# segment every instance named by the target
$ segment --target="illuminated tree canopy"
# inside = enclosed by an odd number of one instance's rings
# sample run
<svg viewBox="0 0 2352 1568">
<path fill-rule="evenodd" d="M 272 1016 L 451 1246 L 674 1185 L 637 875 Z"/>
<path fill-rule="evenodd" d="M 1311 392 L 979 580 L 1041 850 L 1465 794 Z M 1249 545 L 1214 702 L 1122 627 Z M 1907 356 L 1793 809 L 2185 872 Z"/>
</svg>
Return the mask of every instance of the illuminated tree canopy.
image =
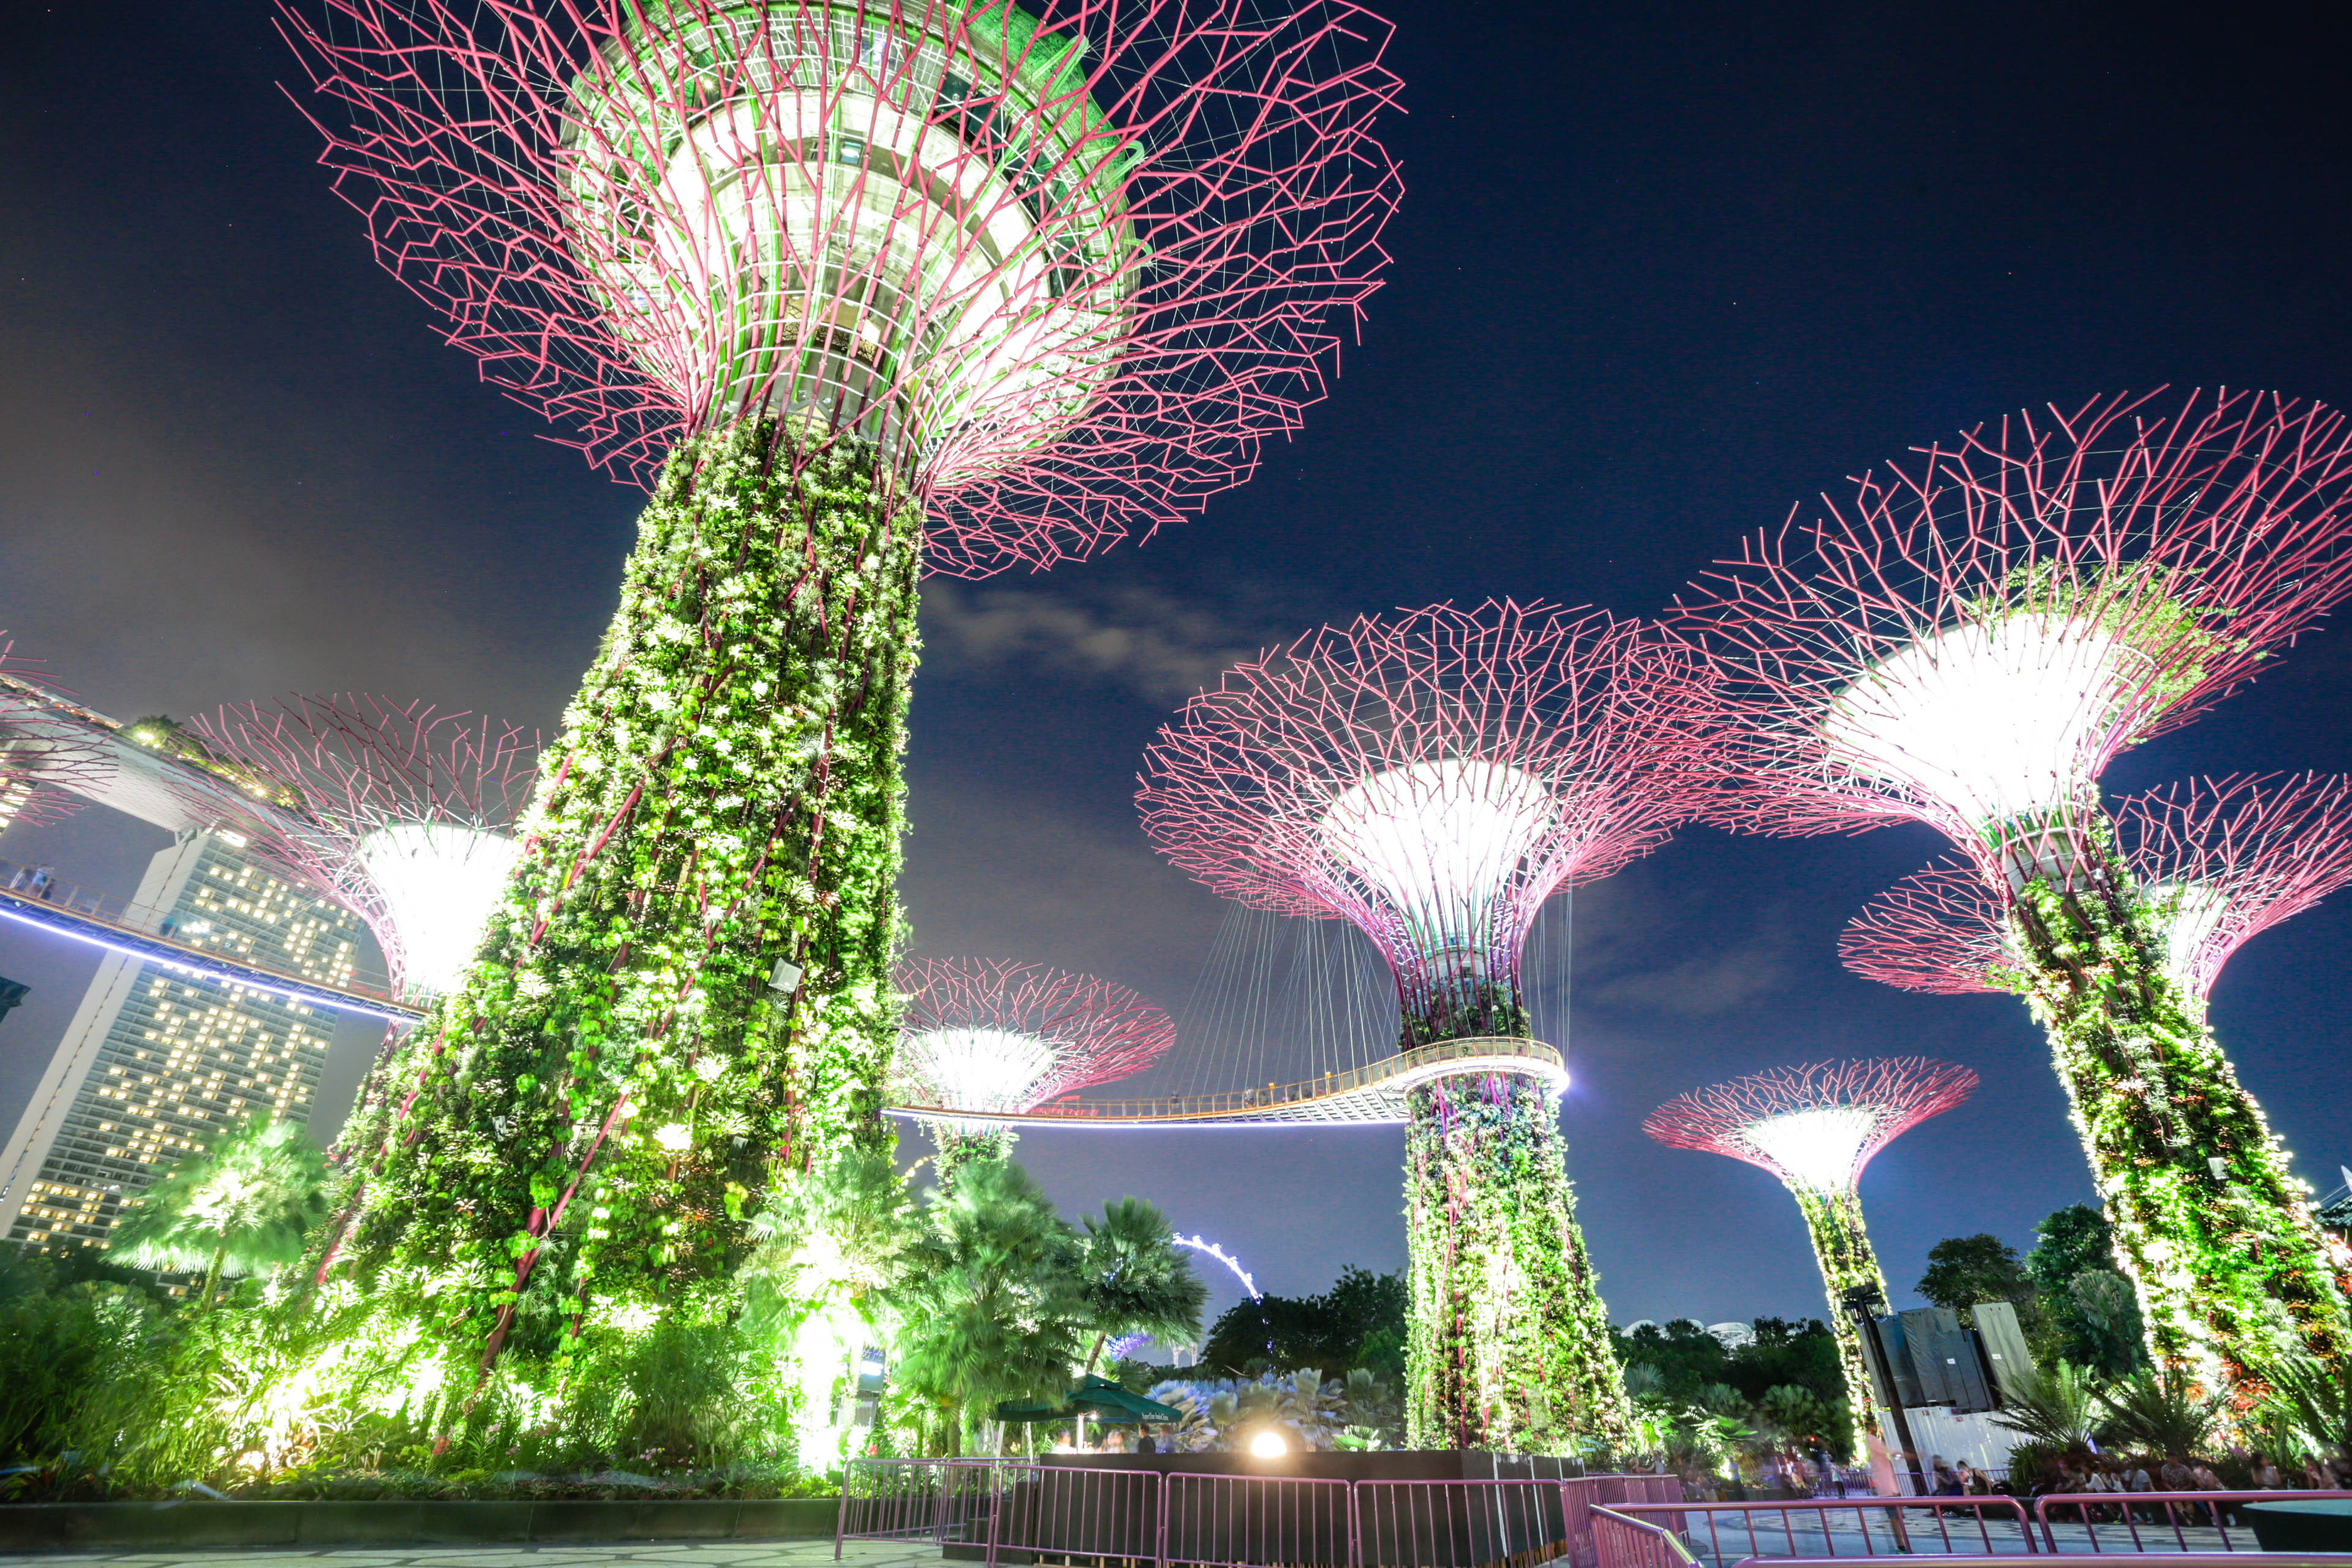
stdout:
<svg viewBox="0 0 2352 1568">
<path fill-rule="evenodd" d="M 1660 1106 L 1643 1124 L 1649 1137 L 1670 1147 L 1720 1153 L 1770 1172 L 1790 1189 L 1805 1218 L 1826 1289 L 1858 1440 L 1868 1430 L 1872 1384 L 1845 1293 L 1865 1286 L 1886 1297 L 1886 1284 L 1865 1230 L 1857 1184 L 1872 1158 L 1900 1134 L 1965 1100 L 1979 1081 L 1972 1070 L 1919 1057 L 1817 1063 L 1751 1075 L 1698 1089 Z"/>
<path fill-rule="evenodd" d="M 1408 1439 L 1417 1446 L 1554 1452 L 1628 1442 L 1631 1417 L 1596 1281 L 1577 1223 L 1556 1114 L 1559 1077 L 1491 1065 L 1446 1070 L 1448 1043 L 1529 1036 L 1518 970 L 1530 921 L 1552 891 L 1604 876 L 1662 842 L 1700 788 L 1706 689 L 1687 654 L 1605 614 L 1494 600 L 1467 612 L 1447 605 L 1327 628 L 1238 667 L 1185 707 L 1149 750 L 1139 801 L 1147 831 L 1171 861 L 1223 895 L 1262 909 L 1352 921 L 1388 957 L 1401 1001 L 1401 1050 L 1432 1057 L 1409 1092 L 1406 1188 L 1412 1305 L 1408 1341 Z"/>
<path fill-rule="evenodd" d="M 1025 1112 L 1058 1097 L 1144 1071 L 1175 1042 L 1175 1026 L 1163 1009 L 1115 983 L 1039 965 L 973 959 L 908 960 L 898 972 L 906 1006 L 899 1048 L 890 1074 L 894 1102 L 917 1110 L 940 1143 L 942 1180 L 964 1159 L 981 1155 L 1002 1158 L 1011 1140 L 1008 1127 L 990 1116 Z"/>
<path fill-rule="evenodd" d="M 1680 600 L 1668 624 L 1704 652 L 1721 685 L 1724 781 L 1709 815 L 1730 825 L 1799 835 L 1923 820 L 1951 837 L 2009 924 L 2018 989 L 2043 1026 L 2140 1305 L 2153 1358 L 2248 1411 L 2267 1396 L 2277 1371 L 2309 1354 L 2334 1364 L 2352 1357 L 2351 1273 L 2329 1257 L 2285 1153 L 2210 1034 L 2196 979 L 2211 951 L 2176 973 L 2170 951 L 2190 901 L 2142 884 L 2099 797 L 2098 774 L 2117 752 L 2203 711 L 2352 591 L 2352 552 L 2343 547 L 2352 495 L 2352 425 L 2324 405 L 2230 392 L 2117 395 L 1983 426 L 1856 481 L 1855 500 L 1751 542 Z"/>
<path fill-rule="evenodd" d="M 532 786 L 537 739 L 489 719 L 365 696 L 296 698 L 269 710 L 256 702 L 189 722 L 215 753 L 298 791 L 300 802 L 291 810 L 252 810 L 236 820 L 255 851 L 366 921 L 376 939 L 396 987 L 427 998 L 453 988 L 472 959 L 520 851 L 513 826 Z"/>
<path fill-rule="evenodd" d="M 2352 882 L 2352 781 L 2339 775 L 2234 776 L 2192 781 L 2119 801 L 2116 815 L 2123 852 L 2164 942 L 2166 969 L 2183 988 L 2200 999 L 2207 997 L 2231 956 L 2250 939 Z M 1951 994 L 2011 990 L 2021 964 L 2003 901 L 1964 864 L 1945 863 L 1908 877 L 1874 900 L 1848 927 L 1840 943 L 1845 966 L 1865 978 L 1915 991 Z"/>
<path fill-rule="evenodd" d="M 111 765 L 84 727 L 60 720 L 52 704 L 65 695 L 47 677 L 42 661 L 20 654 L 5 630 L 0 630 L 0 832 L 16 824 L 32 825 L 63 820 L 79 809 L 76 795 L 102 782 Z"/>
</svg>

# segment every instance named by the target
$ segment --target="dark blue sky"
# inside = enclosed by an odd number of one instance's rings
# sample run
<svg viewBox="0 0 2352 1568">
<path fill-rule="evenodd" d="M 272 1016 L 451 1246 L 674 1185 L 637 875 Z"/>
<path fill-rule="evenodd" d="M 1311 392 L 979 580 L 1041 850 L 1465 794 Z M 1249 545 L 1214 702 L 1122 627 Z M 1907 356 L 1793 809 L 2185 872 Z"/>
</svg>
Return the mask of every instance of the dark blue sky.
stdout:
<svg viewBox="0 0 2352 1568">
<path fill-rule="evenodd" d="M 2159 383 L 2249 385 L 2352 401 L 2352 58 L 2318 8 L 1977 4 L 1903 6 L 1422 5 L 1400 15 L 1392 54 L 1409 111 L 1386 132 L 1408 183 L 1386 286 L 1328 400 L 1252 483 L 1150 544 L 1036 578 L 932 586 L 916 701 L 908 900 L 919 951 L 1040 959 L 1111 975 L 1175 1005 L 1192 990 L 1220 910 L 1148 852 L 1129 805 L 1139 752 L 1169 710 L 1229 658 L 1358 612 L 1507 594 L 1647 613 L 1737 537 L 1875 459 L 2010 407 Z M 0 17 L 0 622 L 97 705 L 124 718 L 296 689 L 369 689 L 551 724 L 608 616 L 638 498 L 543 439 L 541 421 L 488 389 L 368 253 L 358 219 L 328 193 L 313 134 L 274 84 L 297 74 L 254 0 L 13 8 Z M 1760 1172 L 1649 1144 L 1636 1124 L 1655 1102 L 1710 1079 L 1828 1053 L 1924 1052 L 1974 1065 L 1985 1089 L 1880 1157 L 1864 1194 L 1898 1295 L 1938 1237 L 1990 1228 L 2022 1246 L 2039 1215 L 2089 1191 L 2040 1038 L 2008 998 L 1920 998 L 1866 985 L 1835 965 L 1835 931 L 1865 898 L 1930 856 L 1931 836 L 1900 828 L 1853 840 L 1764 841 L 1696 831 L 1580 900 L 1567 1129 L 1587 1227 L 1617 1318 L 1817 1312 L 1820 1294 L 1793 1206 Z M 1023 1156 L 1071 1209 L 1133 1191 L 1241 1252 L 1270 1289 L 1319 1289 L 1343 1263 L 1402 1263 L 1396 1131 L 1032 1133 Z M 2214 1002 L 2222 1037 L 2310 1176 L 2326 1187 L 2347 1158 L 2347 898 L 2260 939 L 2232 963 Z M 2352 770 L 2352 638 L 2326 630 L 2205 721 L 2116 763 L 2116 790 L 2229 769 Z M 0 971 L 37 987 L 0 1031 L 0 1117 L 12 1117 L 79 994 L 87 960 L 0 931 Z M 138 826 L 99 816 L 0 849 L 126 891 L 153 839 Z"/>
</svg>

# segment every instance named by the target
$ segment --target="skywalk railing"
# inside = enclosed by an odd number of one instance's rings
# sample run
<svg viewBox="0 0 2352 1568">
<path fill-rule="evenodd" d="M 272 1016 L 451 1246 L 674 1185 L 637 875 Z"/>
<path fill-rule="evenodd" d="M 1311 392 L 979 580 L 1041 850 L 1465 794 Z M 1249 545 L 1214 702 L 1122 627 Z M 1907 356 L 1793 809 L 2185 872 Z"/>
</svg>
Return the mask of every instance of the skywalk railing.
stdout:
<svg viewBox="0 0 2352 1568">
<path fill-rule="evenodd" d="M 1484 1037 L 1436 1042 L 1364 1066 L 1299 1082 L 1213 1093 L 1111 1100 L 1069 1098 L 1024 1112 L 981 1112 L 943 1106 L 900 1102 L 891 1109 L 911 1115 L 1002 1122 L 1045 1121 L 1127 1122 L 1223 1119 L 1273 1111 L 1378 1089 L 1402 1079 L 1417 1079 L 1453 1061 L 1524 1062 L 1531 1069 L 1549 1076 L 1559 1072 L 1563 1060 L 1556 1048 L 1541 1041 L 1511 1037 Z"/>
<path fill-rule="evenodd" d="M 0 915 L 146 961 L 177 966 L 205 979 L 286 995 L 310 1005 L 409 1022 L 422 1016 L 421 1009 L 399 999 L 381 976 L 356 973 L 337 982 L 323 981 L 203 946 L 202 932 L 174 921 L 169 911 L 103 893 L 55 877 L 48 868 L 0 860 Z"/>
</svg>

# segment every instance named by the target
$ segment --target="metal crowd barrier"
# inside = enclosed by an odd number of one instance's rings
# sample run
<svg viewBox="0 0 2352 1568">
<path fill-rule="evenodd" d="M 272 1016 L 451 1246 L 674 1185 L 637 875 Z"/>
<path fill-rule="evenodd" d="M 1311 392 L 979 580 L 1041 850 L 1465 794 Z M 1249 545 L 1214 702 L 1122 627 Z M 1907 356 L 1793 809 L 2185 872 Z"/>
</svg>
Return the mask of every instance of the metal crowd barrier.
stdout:
<svg viewBox="0 0 2352 1568">
<path fill-rule="evenodd" d="M 2138 1560 L 2151 1568 L 2344 1568 L 2348 1558 L 2344 1554 L 2242 1551 L 2224 1552 L 2148 1552 Z M 1852 1558 L 1746 1558 L 1732 1568 L 1834 1568 L 1851 1562 Z M 1975 1556 L 1958 1555 L 1937 1560 L 1937 1568 L 2014 1568 L 2013 1555 Z"/>
<path fill-rule="evenodd" d="M 1356 1522 L 1350 1482 L 1334 1479 L 1171 1473 L 1165 1477 L 1160 1564 L 1222 1568 L 1347 1568 L 1358 1563 Z"/>
<path fill-rule="evenodd" d="M 1108 1469 L 985 1459 L 862 1459 L 848 1466 L 837 1515 L 835 1558 L 849 1540 L 954 1542 L 981 1546 L 990 1568 L 1005 1553 L 1058 1560 L 1101 1558 L 1182 1568 L 1517 1568 L 1565 1558 L 1571 1568 L 1601 1568 L 1594 1525 L 1599 1508 L 1628 1502 L 1672 1503 L 1681 1493 L 1676 1477 L 1641 1475 L 1532 1479 L 1364 1481 Z"/>
<path fill-rule="evenodd" d="M 1696 1556 L 1720 1565 L 1733 1562 L 1721 1539 L 1727 1522 L 1735 1532 L 1734 1551 L 1744 1534 L 1745 1558 L 1794 1559 L 1805 1554 L 1832 1558 L 1898 1553 L 2021 1555 L 2038 1551 L 2024 1509 L 2017 1499 L 1999 1496 L 1887 1497 L 1717 1502 L 1625 1503 L 1620 1509 L 1629 1516 L 1669 1516 L 1668 1529 L 1686 1539 Z M 1841 1550 L 1841 1539 L 1860 1536 L 1858 1550 Z M 1960 1543 L 1954 1544 L 1954 1514 L 1960 1515 Z M 1707 1542 L 1703 1552 L 1698 1543 L 1701 1520 Z"/>
<path fill-rule="evenodd" d="M 1446 1479 L 1439 1480 L 1365 1480 L 1352 1483 L 1359 1568 L 1479 1568 L 1506 1562 L 1518 1568 L 1570 1554 L 1570 1545 L 1561 1481 L 1525 1479 Z"/>
<path fill-rule="evenodd" d="M 1591 1528 L 1597 1568 L 1696 1568 L 1696 1560 L 1678 1535 L 1667 1528 L 1632 1517 L 1606 1505 L 1591 1509 Z"/>
<path fill-rule="evenodd" d="M 1001 1459 L 869 1459 L 854 1462 L 845 1470 L 837 1517 L 835 1557 L 840 1557 L 842 1542 L 848 1540 L 907 1540 L 929 1537 L 940 1542 L 967 1536 L 974 1524 L 984 1527 L 993 1512 Z"/>
<path fill-rule="evenodd" d="M 1002 1552 L 1024 1553 L 1028 1560 L 1094 1558 L 1151 1563 L 1159 1558 L 1162 1521 L 1161 1477 L 1157 1473 L 1008 1463 L 998 1470 L 998 1489 L 986 1532 L 985 1564 L 996 1568 Z"/>
<path fill-rule="evenodd" d="M 2218 1535 L 2223 1554 L 2253 1550 L 2231 1544 L 2230 1520 L 2236 1503 L 2288 1500 L 2297 1497 L 2352 1498 L 2352 1491 L 2245 1490 L 2199 1492 L 2108 1492 L 2045 1495 L 2034 1501 L 2034 1520 L 2042 1533 L 2045 1551 L 2062 1551 L 2053 1525 L 2078 1524 L 2087 1542 L 2081 1550 L 2095 1553 L 2109 1551 L 2097 1538 L 2101 1526 L 2129 1535 L 2132 1554 L 2147 1554 L 2152 1550 L 2142 1543 L 2141 1523 L 2169 1532 L 2177 1552 L 2193 1552 L 2186 1531 L 2190 1529 L 2210 1530 Z M 2239 1531 L 2251 1535 L 2250 1528 L 2240 1521 Z"/>
<path fill-rule="evenodd" d="M 2005 1563 L 2023 1554 L 2120 1553 L 2191 1568 L 2210 1563 L 2239 1568 L 2305 1559 L 2257 1551 L 2237 1509 L 2246 1503 L 2352 1492 L 2228 1491 L 2057 1494 L 2024 1503 L 2009 1496 L 1825 1498 L 1745 1502 L 1684 1502 L 1675 1476 L 1624 1475 L 1545 1479 L 1344 1480 L 1093 1468 L 983 1458 L 856 1461 L 847 1468 L 837 1520 L 835 1558 L 847 1540 L 958 1542 L 981 1548 L 989 1568 L 1005 1558 L 1066 1563 L 1092 1560 L 1168 1568 L 1523 1568 L 1563 1559 L 1567 1568 L 1723 1568 L 1767 1562 L 1786 1568 L 1892 1553 L 1937 1556 L 1948 1568 Z"/>
</svg>

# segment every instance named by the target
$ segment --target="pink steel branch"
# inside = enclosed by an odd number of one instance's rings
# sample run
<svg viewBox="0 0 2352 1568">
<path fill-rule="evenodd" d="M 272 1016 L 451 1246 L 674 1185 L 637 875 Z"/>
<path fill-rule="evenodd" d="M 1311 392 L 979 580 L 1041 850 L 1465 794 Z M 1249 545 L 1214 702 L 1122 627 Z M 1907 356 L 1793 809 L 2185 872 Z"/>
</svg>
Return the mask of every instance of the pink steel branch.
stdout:
<svg viewBox="0 0 2352 1568">
<path fill-rule="evenodd" d="M 76 795 L 102 785 L 111 775 L 113 765 L 88 729 L 58 710 L 55 703 L 70 696 L 47 677 L 42 661 L 21 656 L 5 631 L 0 631 L 0 829 L 19 824 L 30 826 L 63 820 L 79 809 Z"/>
<path fill-rule="evenodd" d="M 2070 626 L 2118 631 L 2133 649 L 2132 676 L 2118 700 L 2080 716 L 2074 768 L 2093 779 L 2116 752 L 2193 717 L 2247 678 L 2268 653 L 2306 630 L 2352 586 L 2352 552 L 2343 545 L 2352 492 L 2352 428 L 2336 410 L 2266 395 L 2226 392 L 2158 401 L 2158 395 L 2122 395 L 2001 419 L 1857 479 L 1851 503 L 1823 497 L 1820 516 L 1750 540 L 1741 555 L 1707 574 L 1669 624 L 1702 641 L 1722 674 L 1734 741 L 1717 816 L 1736 825 L 1796 834 L 1855 831 L 1905 817 L 1931 823 L 1979 858 L 1992 854 L 1980 827 L 1939 801 L 1832 756 L 1822 729 L 1833 702 L 1870 667 L 1955 626 L 1988 624 L 2035 590 Z"/>
<path fill-rule="evenodd" d="M 1293 432 L 1336 363 L 1341 325 L 1356 321 L 1385 261 L 1377 237 L 1400 193 L 1395 169 L 1370 131 L 1398 85 L 1379 62 L 1388 26 L 1344 0 L 1078 0 L 1053 6 L 1034 38 L 974 42 L 974 16 L 1003 28 L 1013 7 L 890 0 L 839 8 L 803 0 L 733 10 L 705 1 L 328 0 L 324 24 L 282 6 L 279 25 L 345 122 L 323 129 L 340 191 L 365 216 L 383 263 L 450 317 L 449 340 L 482 357 L 486 378 L 569 426 L 592 460 L 646 476 L 681 436 L 760 409 L 812 359 L 857 362 L 828 415 L 836 425 L 923 404 L 944 374 L 988 381 L 989 413 L 901 440 L 901 474 L 923 505 L 933 569 L 968 577 L 1076 556 L 1178 519 L 1249 475 L 1265 439 Z M 1034 103 L 1004 85 L 937 80 L 942 42 L 1006 64 L 1010 81 L 1057 35 L 1083 38 L 1079 84 Z M 726 247 L 791 199 L 802 180 L 819 182 L 814 252 L 740 267 Z M 748 152 L 719 181 L 661 132 L 716 100 L 739 118 L 729 146 Z M 908 113 L 965 144 L 950 166 L 910 169 L 883 146 L 881 118 Z M 930 199 L 877 212 L 863 199 L 868 163 L 893 179 L 921 180 Z M 1035 237 L 1024 258 L 1000 252 L 1000 220 Z M 887 278 L 949 279 L 909 301 Z M 733 58 L 694 48 L 696 30 L 729 38 Z M 739 340 L 752 321 L 766 333 L 748 371 Z M 991 328 L 956 339 L 974 311 L 994 312 Z M 808 145 L 802 126 L 821 121 L 831 142 Z M 1129 225 L 1138 244 L 1093 242 Z M 893 344 L 857 343 L 878 321 Z"/>
<path fill-rule="evenodd" d="M 1725 1155 L 1762 1168 L 1789 1184 L 1814 1186 L 1815 1173 L 1794 1172 L 1756 1139 L 1756 1128 L 1785 1117 L 1814 1110 L 1853 1108 L 1870 1113 L 1868 1127 L 1855 1142 L 1851 1167 L 1843 1175 L 1849 1190 L 1876 1153 L 1909 1129 L 1963 1102 L 1978 1085 L 1979 1076 L 1971 1069 L 1923 1058 L 1895 1058 L 1818 1063 L 1754 1074 L 1693 1091 L 1660 1106 L 1643 1123 L 1643 1132 L 1666 1146 Z"/>
<path fill-rule="evenodd" d="M 2245 775 L 2194 780 L 2123 800 L 2116 812 L 2121 847 L 2143 895 L 2157 903 L 2160 926 L 2168 906 L 2177 905 L 2174 960 L 2182 981 L 2198 997 L 2207 995 L 2231 956 L 2248 940 L 2352 882 L 2352 780 L 2340 775 Z M 1947 863 L 1907 877 L 1876 899 L 1847 927 L 1840 953 L 1847 968 L 1864 977 L 1913 991 L 1953 994 L 2001 990 L 1995 971 L 2013 963 L 2002 900 L 1966 865 Z"/>
<path fill-rule="evenodd" d="M 1028 1089 L 1024 1110 L 1079 1089 L 1134 1076 L 1152 1065 L 1176 1040 L 1175 1026 L 1164 1010 L 1128 988 L 1100 978 L 1034 964 L 975 959 L 908 960 L 899 964 L 896 982 L 906 997 L 901 1034 L 910 1037 L 951 1031 L 991 1030 L 1045 1042 L 1052 1048 L 1054 1066 Z"/>
<path fill-rule="evenodd" d="M 1228 672 L 1218 689 L 1195 697 L 1148 750 L 1139 803 L 1148 832 L 1171 862 L 1223 896 L 1279 913 L 1348 920 L 1370 934 L 1390 960 L 1409 1009 L 1438 981 L 1439 946 L 1459 942 L 1488 979 L 1515 983 L 1522 945 L 1537 910 L 1556 889 L 1604 877 L 1658 845 L 1697 800 L 1707 691 L 1689 657 L 1606 615 L 1501 600 L 1465 612 L 1446 605 L 1321 630 Z M 1372 787 L 1388 816 L 1348 803 L 1369 780 Z M 1437 870 L 1450 885 L 1406 886 L 1405 871 Z"/>
<path fill-rule="evenodd" d="M 401 705 L 375 696 L 296 696 L 269 710 L 257 703 L 225 706 L 215 717 L 193 719 L 189 725 L 215 752 L 298 793 L 300 804 L 291 811 L 257 808 L 238 814 L 235 825 L 253 841 L 253 849 L 367 921 L 399 986 L 406 970 L 403 935 L 362 861 L 361 845 L 373 833 L 397 825 L 446 825 L 498 832 L 509 831 L 528 798 L 536 764 L 537 738 L 516 727 L 465 712 L 441 713 L 421 700 Z"/>
</svg>

